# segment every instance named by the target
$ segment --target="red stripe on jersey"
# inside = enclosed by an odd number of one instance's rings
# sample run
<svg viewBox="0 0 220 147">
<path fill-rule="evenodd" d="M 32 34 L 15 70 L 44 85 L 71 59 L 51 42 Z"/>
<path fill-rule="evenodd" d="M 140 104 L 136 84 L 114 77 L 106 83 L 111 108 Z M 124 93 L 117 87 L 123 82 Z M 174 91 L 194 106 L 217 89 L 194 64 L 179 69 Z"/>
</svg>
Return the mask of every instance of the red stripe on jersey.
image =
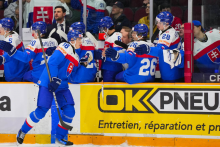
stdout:
<svg viewBox="0 0 220 147">
<path fill-rule="evenodd" d="M 22 47 L 23 46 L 23 42 L 21 42 L 21 43 L 17 45 L 16 49 L 18 49 Z"/>
<path fill-rule="evenodd" d="M 81 50 L 95 50 L 95 47 L 93 46 L 81 46 Z"/>
<path fill-rule="evenodd" d="M 33 126 L 32 126 L 27 122 L 27 118 L 26 120 L 26 124 L 31 128 L 33 128 Z"/>
<path fill-rule="evenodd" d="M 113 47 L 114 45 L 114 43 L 112 43 L 105 41 L 105 46 L 111 45 L 109 46 Z"/>
<path fill-rule="evenodd" d="M 218 41 L 217 41 L 210 45 L 205 48 L 196 55 L 194 57 L 195 60 L 199 59 L 201 57 L 206 54 L 210 51 L 214 49 L 215 48 L 220 45 L 220 40 Z"/>
<path fill-rule="evenodd" d="M 170 46 L 174 45 L 180 42 L 180 38 L 178 36 L 178 39 L 174 42 L 170 44 Z"/>
<path fill-rule="evenodd" d="M 65 128 L 59 124 L 58 123 L 58 127 L 59 127 L 65 130 L 69 130 Z"/>
<path fill-rule="evenodd" d="M 94 7 L 87 5 L 87 9 L 88 8 L 95 10 L 96 10 Z"/>
<path fill-rule="evenodd" d="M 36 48 L 35 48 L 34 52 L 37 53 L 41 53 L 42 51 L 41 47 L 40 49 Z M 47 49 L 48 48 L 44 48 L 45 53 Z"/>
<path fill-rule="evenodd" d="M 136 57 L 143 58 L 156 58 L 156 57 L 149 55 L 145 54 L 141 55 L 136 54 Z"/>
<path fill-rule="evenodd" d="M 78 66 L 78 62 L 75 58 L 68 54 L 64 57 L 67 59 L 71 62 L 76 66 Z"/>
<path fill-rule="evenodd" d="M 97 12 L 105 12 L 105 10 L 98 9 Z"/>
</svg>

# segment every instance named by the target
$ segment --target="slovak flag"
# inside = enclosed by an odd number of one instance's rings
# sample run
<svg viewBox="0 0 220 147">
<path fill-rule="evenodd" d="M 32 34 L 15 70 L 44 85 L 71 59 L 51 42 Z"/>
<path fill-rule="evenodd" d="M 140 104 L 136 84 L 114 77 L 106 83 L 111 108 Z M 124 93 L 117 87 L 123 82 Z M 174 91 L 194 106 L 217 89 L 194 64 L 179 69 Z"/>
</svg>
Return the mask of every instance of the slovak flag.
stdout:
<svg viewBox="0 0 220 147">
<path fill-rule="evenodd" d="M 74 65 L 72 62 L 70 62 L 67 69 L 67 77 L 70 75 L 73 69 Z"/>
<path fill-rule="evenodd" d="M 48 24 L 52 24 L 54 21 L 54 8 L 57 6 L 64 6 L 64 7 L 66 10 L 66 15 L 70 14 L 69 13 L 69 9 L 66 3 L 61 3 L 60 1 L 56 0 L 31 0 L 30 3 L 26 3 L 25 5 L 24 18 L 24 27 L 26 27 L 28 28 L 32 26 L 32 24 L 36 22 L 37 21 L 43 21 L 47 23 Z"/>
<path fill-rule="evenodd" d="M 216 63 L 220 63 L 220 52 L 218 48 L 216 48 L 212 50 L 208 53 L 207 54 L 211 61 Z"/>
</svg>

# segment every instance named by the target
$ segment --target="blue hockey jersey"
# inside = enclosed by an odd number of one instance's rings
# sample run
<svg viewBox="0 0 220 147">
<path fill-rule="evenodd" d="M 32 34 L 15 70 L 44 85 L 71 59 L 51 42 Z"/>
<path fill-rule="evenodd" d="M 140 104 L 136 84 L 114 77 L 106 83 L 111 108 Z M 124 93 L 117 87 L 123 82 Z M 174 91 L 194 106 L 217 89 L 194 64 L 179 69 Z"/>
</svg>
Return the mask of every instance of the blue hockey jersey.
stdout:
<svg viewBox="0 0 220 147">
<path fill-rule="evenodd" d="M 162 80 L 168 82 L 174 82 L 184 77 L 183 69 L 182 71 L 181 68 L 184 68 L 184 52 L 185 51 L 181 50 L 181 44 L 179 36 L 173 27 L 170 28 L 164 32 L 160 31 L 159 34 L 159 39 L 158 43 L 156 47 L 152 47 L 151 46 L 149 55 L 159 57 L 159 66 Z M 173 53 L 173 50 L 175 50 L 179 52 L 179 55 L 181 55 L 181 61 L 182 61 L 180 65 L 175 65 L 175 57 Z"/>
<path fill-rule="evenodd" d="M 98 26 L 101 19 L 105 16 L 105 12 L 106 4 L 104 0 L 87 0 L 87 15 L 86 13 L 87 21 L 87 31 L 91 32 L 91 33 L 96 34 L 100 31 L 99 30 Z M 84 18 L 83 9 L 83 0 L 72 0 L 75 1 L 71 3 L 77 3 L 77 1 L 80 1 L 81 5 L 81 22 L 83 22 L 83 16 Z"/>
<path fill-rule="evenodd" d="M 202 42 L 197 39 L 194 40 L 194 50 L 193 52 L 196 66 L 199 68 L 200 72 L 205 73 L 214 73 L 219 70 L 220 60 L 220 31 L 215 29 L 212 30 L 206 33 L 206 34 L 208 38 L 207 42 Z"/>
<path fill-rule="evenodd" d="M 50 58 L 48 64 L 51 76 L 52 77 L 57 77 L 62 80 L 61 83 L 58 88 L 57 91 L 63 90 L 68 88 L 68 78 L 72 72 L 75 68 L 75 66 L 78 66 L 79 58 L 77 54 L 73 52 L 73 50 L 72 46 L 68 43 L 61 43 L 57 48 Z M 48 84 L 50 83 L 47 71 L 47 69 L 45 68 L 38 82 L 38 85 L 43 86 L 48 88 Z"/>
<path fill-rule="evenodd" d="M 9 82 L 17 82 L 22 81 L 22 79 L 24 75 L 29 69 L 29 63 L 25 63 L 18 60 L 12 57 L 11 57 L 5 52 L 3 56 L 5 59 L 6 60 L 4 64 L 4 68 L 5 80 Z M 15 32 L 13 32 L 13 34 L 6 37 L 5 40 L 7 42 L 11 43 L 17 50 L 17 52 L 24 52 L 24 48 L 23 43 L 19 38 L 19 35 Z"/>
<path fill-rule="evenodd" d="M 121 41 L 122 34 L 118 32 L 116 32 L 110 36 L 106 38 L 105 43 L 104 49 L 108 49 L 110 47 L 116 50 L 117 51 L 119 51 L 123 49 L 122 47 L 115 45 L 115 43 L 114 43 L 116 40 Z M 123 67 L 121 63 L 118 63 L 111 60 L 112 59 L 107 57 L 105 61 L 102 62 L 101 69 L 112 71 L 118 72 L 123 71 Z"/>
<path fill-rule="evenodd" d="M 89 53 L 92 58 L 93 58 L 89 65 L 88 64 L 86 68 L 85 66 L 78 64 L 80 65 L 76 68 L 76 72 L 72 72 L 71 76 L 69 78 L 69 82 L 72 83 L 79 83 L 94 82 L 95 78 L 97 72 L 96 63 L 94 59 L 94 53 L 95 47 L 94 43 L 92 43 L 90 39 L 86 37 L 87 38 L 83 38 L 81 48 L 76 50 L 76 52 L 79 56 L 79 60 L 80 59 L 86 54 Z"/>
<path fill-rule="evenodd" d="M 124 53 L 119 53 L 120 57 L 119 58 L 116 62 L 123 63 L 128 63 L 128 67 L 124 72 L 123 76 L 126 82 L 130 84 L 147 82 L 151 82 L 154 81 L 157 62 L 157 58 L 149 55 L 143 54 L 145 55 L 137 55 L 134 51 L 137 46 L 141 44 L 146 44 L 146 42 L 144 41 L 135 41 L 129 45 L 128 50 Z M 151 46 L 154 44 L 147 44 Z"/>
<path fill-rule="evenodd" d="M 32 75 L 36 80 L 32 82 L 37 82 L 42 72 L 45 67 L 45 62 L 44 60 L 42 51 L 39 39 L 33 39 L 29 44 L 26 49 L 25 52 L 18 51 L 12 56 L 16 59 L 22 61 L 22 62 L 27 63 L 32 59 L 33 59 L 32 66 L 33 66 Z M 42 41 L 44 48 L 45 52 L 48 47 L 57 47 L 57 41 L 53 38 L 49 38 L 47 39 L 42 39 Z M 48 57 L 47 58 L 48 60 Z"/>
</svg>

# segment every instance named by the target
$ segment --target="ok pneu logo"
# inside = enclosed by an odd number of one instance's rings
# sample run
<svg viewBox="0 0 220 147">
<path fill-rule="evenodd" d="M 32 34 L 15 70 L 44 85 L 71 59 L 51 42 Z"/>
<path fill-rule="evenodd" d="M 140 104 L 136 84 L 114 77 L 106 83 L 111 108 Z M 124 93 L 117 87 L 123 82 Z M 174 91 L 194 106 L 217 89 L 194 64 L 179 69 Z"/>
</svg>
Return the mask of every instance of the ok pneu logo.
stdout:
<svg viewBox="0 0 220 147">
<path fill-rule="evenodd" d="M 101 89 L 99 90 L 98 95 L 98 106 L 100 111 L 102 112 L 106 112 L 125 113 L 152 113 L 152 112 L 147 105 L 147 101 L 146 97 L 150 92 L 153 89 L 151 88 L 104 88 L 103 90 Z"/>
<path fill-rule="evenodd" d="M 152 106 L 151 108 L 157 111 L 157 113 L 163 113 L 172 114 L 176 113 L 181 114 L 220 114 L 220 89 L 196 89 L 188 88 L 190 89 L 182 88 L 161 88 L 155 89 L 151 95 L 150 93 L 154 88 L 104 88 L 104 90 L 100 89 L 98 93 L 98 107 L 101 112 L 110 113 L 112 112 L 117 113 L 154 113 L 148 106 Z"/>
</svg>

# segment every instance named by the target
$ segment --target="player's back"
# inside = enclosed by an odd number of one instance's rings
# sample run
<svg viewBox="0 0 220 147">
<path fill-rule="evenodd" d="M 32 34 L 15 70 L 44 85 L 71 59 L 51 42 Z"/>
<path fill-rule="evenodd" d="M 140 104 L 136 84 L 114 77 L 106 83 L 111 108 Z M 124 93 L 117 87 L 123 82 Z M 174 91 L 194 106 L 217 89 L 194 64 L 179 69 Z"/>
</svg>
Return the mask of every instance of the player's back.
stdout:
<svg viewBox="0 0 220 147">
<path fill-rule="evenodd" d="M 110 47 L 111 47 L 117 51 L 121 50 L 122 49 L 124 48 L 117 46 L 116 46 L 114 42 L 117 41 L 115 40 L 121 41 L 122 34 L 118 32 L 116 32 L 114 33 L 105 40 L 105 49 L 109 48 Z M 122 64 L 120 63 L 115 62 L 110 59 L 112 58 L 108 58 L 107 56 L 106 61 L 103 62 L 102 65 L 101 69 L 103 69 L 111 71 L 119 72 L 123 70 Z"/>
<path fill-rule="evenodd" d="M 54 52 L 50 58 L 49 62 L 48 60 L 48 64 L 50 71 L 51 77 L 56 77 L 62 80 L 61 83 L 62 84 L 58 87 L 57 91 L 62 90 L 68 88 L 68 78 L 76 66 L 78 66 L 79 58 L 77 54 L 73 53 L 73 49 L 71 45 L 70 44 L 65 42 L 66 43 L 61 43 Z M 39 85 L 46 87 L 48 87 L 49 81 L 48 73 L 46 68 L 44 68 L 43 72 L 38 82 Z"/>
<path fill-rule="evenodd" d="M 73 75 L 71 75 L 71 82 L 78 83 L 94 82 L 95 77 L 97 72 L 96 63 L 94 59 L 94 52 L 95 48 L 94 45 L 89 38 L 83 38 L 82 44 L 81 47 L 79 54 L 78 53 L 80 60 L 85 54 L 89 53 L 92 58 L 93 58 L 92 60 L 87 67 L 83 66 L 84 65 L 79 65 L 75 74 Z"/>
<path fill-rule="evenodd" d="M 216 69 L 217 70 L 219 69 L 220 59 L 220 31 L 215 29 L 212 30 L 206 33 L 206 34 L 208 38 L 207 42 L 202 42 L 197 39 L 194 40 L 194 49 L 193 53 L 194 55 L 195 63 L 201 72 L 206 73 L 214 73 Z"/>
<path fill-rule="evenodd" d="M 14 82 L 18 81 L 22 81 L 22 79 L 25 73 L 30 69 L 29 67 L 29 63 L 25 63 L 16 59 L 11 57 L 5 52 L 3 56 L 5 57 L 6 61 L 4 65 L 4 67 L 5 77 L 6 81 L 14 81 Z M 6 41 L 10 43 L 18 50 L 23 52 L 24 50 L 23 42 L 19 39 L 19 35 L 15 32 L 12 32 L 14 33 L 10 35 L 5 38 L 5 42 Z"/>
<path fill-rule="evenodd" d="M 126 53 L 128 57 L 128 65 L 129 63 L 128 69 L 125 70 L 124 75 L 126 82 L 130 84 L 148 82 L 153 82 L 155 78 L 155 70 L 157 62 L 157 58 L 153 56 L 144 54 L 145 55 L 138 55 L 133 52 L 138 45 L 145 44 L 147 43 L 144 41 L 136 41 L 129 45 L 128 50 Z M 150 46 L 152 46 L 152 44 L 148 44 Z"/>
<path fill-rule="evenodd" d="M 42 50 L 39 39 L 33 39 L 27 47 L 26 50 L 26 51 L 29 55 L 31 51 L 31 54 L 33 54 L 33 60 L 32 64 L 33 68 L 32 75 L 33 76 L 37 78 L 39 78 L 42 72 L 45 67 L 45 63 L 43 55 Z M 57 41 L 53 38 L 49 38 L 47 39 L 42 39 L 43 47 L 45 52 L 48 47 L 55 47 L 53 46 L 57 47 Z M 45 57 L 48 59 L 48 56 Z"/>
</svg>

